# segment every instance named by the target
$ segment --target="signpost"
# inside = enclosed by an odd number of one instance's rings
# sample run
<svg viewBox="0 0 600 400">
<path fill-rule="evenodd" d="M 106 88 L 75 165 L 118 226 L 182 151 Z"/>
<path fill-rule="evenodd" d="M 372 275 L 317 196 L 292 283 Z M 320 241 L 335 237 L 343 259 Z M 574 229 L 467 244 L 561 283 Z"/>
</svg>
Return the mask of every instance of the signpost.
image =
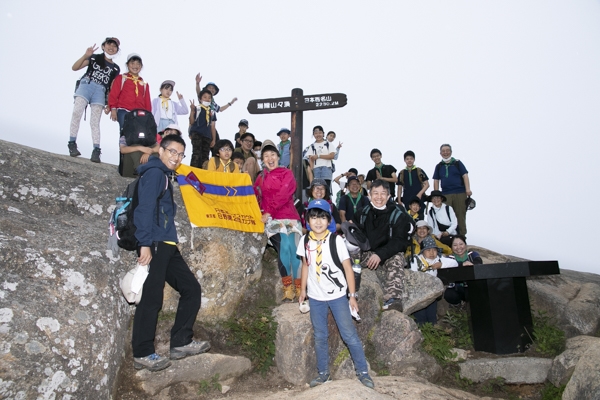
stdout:
<svg viewBox="0 0 600 400">
<path fill-rule="evenodd" d="M 317 110 L 344 107 L 347 103 L 347 98 L 345 94 L 341 93 L 336 93 L 312 95 L 303 95 L 303 90 L 297 88 L 292 90 L 290 97 L 251 100 L 248 105 L 247 109 L 250 114 L 266 114 L 287 112 L 291 112 L 291 124 L 290 128 L 291 134 L 291 169 L 297 181 L 296 198 L 302 200 L 303 178 L 303 172 L 302 155 L 303 145 L 302 141 L 303 125 L 303 111 Z"/>
</svg>

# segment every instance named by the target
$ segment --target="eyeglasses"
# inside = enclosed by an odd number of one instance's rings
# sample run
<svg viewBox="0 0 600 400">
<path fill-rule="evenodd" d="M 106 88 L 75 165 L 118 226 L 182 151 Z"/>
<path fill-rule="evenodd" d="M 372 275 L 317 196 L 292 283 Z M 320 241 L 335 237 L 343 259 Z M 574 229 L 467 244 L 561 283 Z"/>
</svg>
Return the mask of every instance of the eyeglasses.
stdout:
<svg viewBox="0 0 600 400">
<path fill-rule="evenodd" d="M 176 156 L 181 159 L 184 159 L 186 157 L 184 153 L 179 153 L 174 149 L 166 148 L 167 151 L 169 151 L 170 155 L 174 157 Z"/>
<path fill-rule="evenodd" d="M 233 150 L 229 147 L 223 147 L 219 149 L 219 151 L 226 152 L 232 152 Z"/>
<path fill-rule="evenodd" d="M 241 142 L 248 143 L 254 143 L 254 140 L 250 139 L 246 139 Z"/>
</svg>

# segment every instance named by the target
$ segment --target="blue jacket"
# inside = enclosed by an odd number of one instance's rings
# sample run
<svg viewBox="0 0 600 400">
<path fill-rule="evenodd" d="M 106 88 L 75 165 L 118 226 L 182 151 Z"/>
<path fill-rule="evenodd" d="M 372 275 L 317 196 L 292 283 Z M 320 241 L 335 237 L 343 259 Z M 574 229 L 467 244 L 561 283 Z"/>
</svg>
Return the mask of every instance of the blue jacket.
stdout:
<svg viewBox="0 0 600 400">
<path fill-rule="evenodd" d="M 168 182 L 168 177 L 172 172 L 158 157 L 150 157 L 147 163 L 139 166 L 137 170 L 140 177 L 138 188 L 138 204 L 134 211 L 134 221 L 136 228 L 135 234 L 140 246 L 151 246 L 153 242 L 160 241 L 167 241 L 178 242 L 177 234 L 174 222 L 176 211 L 176 206 L 172 199 L 172 185 L 168 184 L 168 189 L 158 203 L 158 214 L 157 211 L 157 200 L 165 188 Z"/>
</svg>

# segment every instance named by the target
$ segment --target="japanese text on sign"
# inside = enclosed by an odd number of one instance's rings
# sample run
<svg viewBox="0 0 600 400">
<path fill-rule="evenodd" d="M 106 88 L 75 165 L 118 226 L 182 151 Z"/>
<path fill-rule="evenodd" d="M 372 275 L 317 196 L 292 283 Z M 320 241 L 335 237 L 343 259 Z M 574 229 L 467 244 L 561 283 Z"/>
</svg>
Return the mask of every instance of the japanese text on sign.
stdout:
<svg viewBox="0 0 600 400">
<path fill-rule="evenodd" d="M 257 103 L 257 109 L 269 109 L 286 108 L 290 108 L 291 106 L 290 101 L 281 101 L 279 102 L 267 102 Z"/>
</svg>

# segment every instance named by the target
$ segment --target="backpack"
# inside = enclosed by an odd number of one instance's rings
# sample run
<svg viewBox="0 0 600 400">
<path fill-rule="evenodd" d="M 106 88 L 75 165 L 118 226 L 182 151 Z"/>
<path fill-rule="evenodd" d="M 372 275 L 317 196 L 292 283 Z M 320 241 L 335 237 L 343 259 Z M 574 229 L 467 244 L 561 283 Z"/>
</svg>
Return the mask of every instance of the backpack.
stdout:
<svg viewBox="0 0 600 400">
<path fill-rule="evenodd" d="M 389 236 L 392 237 L 392 232 L 393 226 L 404 213 L 411 225 L 411 228 L 409 232 L 409 238 L 411 249 L 411 253 L 414 257 L 414 243 L 411 237 L 412 233 L 416 231 L 416 223 L 414 220 L 403 207 L 396 203 L 393 203 L 395 207 L 390 216 L 389 225 Z M 368 204 L 367 206 L 363 207 L 360 217 L 360 225 L 364 227 L 364 223 L 367 215 L 372 205 Z M 405 266 L 406 268 L 410 268 L 410 266 Z"/>
<path fill-rule="evenodd" d="M 330 253 L 333 261 L 336 266 L 342 271 L 347 282 L 346 276 L 346 272 L 340 259 L 339 258 L 337 250 L 336 239 L 338 235 L 336 232 L 331 232 L 329 238 L 329 243 Z M 360 287 L 361 277 L 361 273 L 354 271 L 355 289 L 357 293 Z M 304 239 L 305 259 L 308 259 L 307 250 L 308 248 L 309 234 L 304 235 Z M 349 293 L 349 289 L 347 286 L 347 290 Z"/>
<path fill-rule="evenodd" d="M 404 169 L 400 172 L 398 179 L 398 183 L 403 186 L 404 186 L 404 172 L 410 173 L 412 171 L 406 171 L 408 170 Z M 423 182 L 422 173 L 422 169 L 418 167 L 416 167 L 417 172 L 417 176 L 421 185 Z"/>
<path fill-rule="evenodd" d="M 447 230 L 448 226 L 439 223 L 436 218 L 435 215 L 436 213 L 433 207 L 429 209 L 429 214 L 438 226 L 444 228 L 443 230 Z M 446 204 L 444 204 L 446 212 L 447 215 L 450 222 L 452 221 L 449 210 L 449 206 Z M 459 234 L 459 230 L 458 225 L 456 229 L 458 235 Z"/>
<path fill-rule="evenodd" d="M 412 227 L 411 232 L 413 232 L 416 228 L 414 220 L 407 212 L 403 207 L 396 203 L 393 203 L 395 207 L 390 216 L 389 224 L 390 234 L 390 238 L 392 235 L 392 228 L 398 220 L 403 213 L 407 216 L 410 222 Z M 371 204 L 367 204 L 362 210 L 359 221 L 361 226 L 364 226 L 365 219 L 372 206 Z"/>
<path fill-rule="evenodd" d="M 116 202 L 117 206 L 111 215 L 109 223 L 111 236 L 116 235 L 117 243 L 120 248 L 130 251 L 136 250 L 138 246 L 138 242 L 135 236 L 136 228 L 134 221 L 134 211 L 138 204 L 138 189 L 140 177 L 129 183 L 122 195 L 116 198 Z M 167 176 L 165 174 L 165 187 L 157 198 L 156 202 L 157 222 L 159 217 L 159 202 L 170 187 L 171 201 L 173 204 L 173 193 Z"/>
<path fill-rule="evenodd" d="M 129 112 L 125 115 L 124 120 L 123 129 L 120 136 L 125 136 L 127 146 L 138 145 L 150 147 L 156 144 L 157 126 L 153 114 L 149 111 L 141 109 L 137 109 Z"/>
</svg>

